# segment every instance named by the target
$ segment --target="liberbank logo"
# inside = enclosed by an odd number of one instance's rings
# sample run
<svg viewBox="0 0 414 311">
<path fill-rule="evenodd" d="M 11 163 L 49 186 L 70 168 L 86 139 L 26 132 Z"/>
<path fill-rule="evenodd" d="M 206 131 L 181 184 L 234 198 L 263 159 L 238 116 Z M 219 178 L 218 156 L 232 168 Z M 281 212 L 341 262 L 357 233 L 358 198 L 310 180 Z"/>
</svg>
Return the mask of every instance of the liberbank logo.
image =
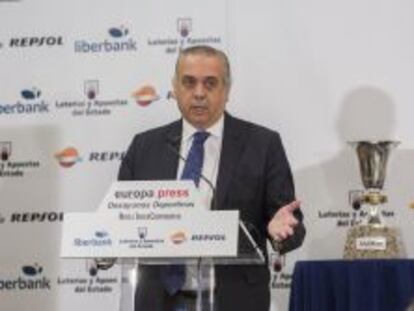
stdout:
<svg viewBox="0 0 414 311">
<path fill-rule="evenodd" d="M 17 103 L 11 104 L 0 104 L 0 115 L 19 114 L 29 114 L 27 115 L 49 113 L 49 105 L 43 100 L 41 98 L 42 93 L 40 89 L 34 87 L 30 89 L 23 89 L 20 93 L 21 99 L 16 102 Z"/>
<path fill-rule="evenodd" d="M 89 238 L 75 238 L 73 242 L 75 246 L 80 247 L 101 247 L 112 246 L 112 240 L 110 237 L 108 232 L 104 230 L 100 230 L 95 232 L 93 237 Z"/>
<path fill-rule="evenodd" d="M 22 267 L 20 275 L 14 278 L 6 279 L 0 278 L 0 291 L 23 291 L 32 290 L 51 290 L 50 279 L 42 275 L 43 271 L 43 267 L 42 267 L 37 264 L 32 265 L 27 265 Z"/>
<path fill-rule="evenodd" d="M 130 32 L 129 29 L 123 26 L 110 28 L 107 32 L 108 36 L 106 39 L 97 41 L 91 40 L 76 40 L 74 43 L 74 49 L 75 53 L 107 53 L 130 52 L 137 52 L 137 41 L 130 37 L 129 36 Z"/>
</svg>

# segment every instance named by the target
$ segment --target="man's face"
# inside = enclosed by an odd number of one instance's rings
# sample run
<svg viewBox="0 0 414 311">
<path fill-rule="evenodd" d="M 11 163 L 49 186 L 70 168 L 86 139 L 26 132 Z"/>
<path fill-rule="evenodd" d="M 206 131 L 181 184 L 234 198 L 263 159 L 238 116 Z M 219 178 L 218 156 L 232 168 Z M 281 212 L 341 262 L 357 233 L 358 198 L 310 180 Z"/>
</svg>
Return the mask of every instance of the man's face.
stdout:
<svg viewBox="0 0 414 311">
<path fill-rule="evenodd" d="M 223 60 L 217 56 L 209 56 L 201 54 L 190 54 L 181 58 L 178 67 L 178 71 L 173 82 L 174 94 L 183 117 L 196 128 L 205 129 L 214 124 L 223 114 L 228 97 L 229 87 L 225 80 L 225 68 Z"/>
</svg>

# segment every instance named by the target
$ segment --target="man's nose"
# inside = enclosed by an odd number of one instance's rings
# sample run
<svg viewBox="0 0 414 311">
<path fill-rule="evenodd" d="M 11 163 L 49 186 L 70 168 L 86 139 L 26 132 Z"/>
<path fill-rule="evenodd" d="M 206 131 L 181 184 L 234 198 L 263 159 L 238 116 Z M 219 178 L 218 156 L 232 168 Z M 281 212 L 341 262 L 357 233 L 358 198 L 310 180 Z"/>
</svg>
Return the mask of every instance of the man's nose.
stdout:
<svg viewBox="0 0 414 311">
<path fill-rule="evenodd" d="M 202 99 L 206 97 L 206 91 L 204 86 L 203 83 L 197 83 L 197 84 L 194 90 L 194 96 L 198 99 Z"/>
</svg>

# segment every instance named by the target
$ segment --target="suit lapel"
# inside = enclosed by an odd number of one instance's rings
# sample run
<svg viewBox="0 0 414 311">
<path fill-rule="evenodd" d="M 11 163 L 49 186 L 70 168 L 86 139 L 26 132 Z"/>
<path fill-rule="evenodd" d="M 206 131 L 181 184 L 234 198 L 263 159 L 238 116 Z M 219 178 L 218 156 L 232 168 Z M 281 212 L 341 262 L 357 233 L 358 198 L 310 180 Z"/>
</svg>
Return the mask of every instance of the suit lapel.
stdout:
<svg viewBox="0 0 414 311">
<path fill-rule="evenodd" d="M 238 121 L 226 113 L 225 116 L 223 138 L 219 169 L 216 188 L 216 209 L 225 209 L 224 205 L 226 196 L 229 190 L 230 183 L 237 169 L 238 163 L 241 158 L 241 155 L 244 144 L 242 130 L 238 123 Z"/>
<path fill-rule="evenodd" d="M 166 147 L 163 151 L 161 157 L 164 159 L 158 163 L 163 163 L 163 170 L 162 174 L 165 179 L 176 179 L 178 167 L 180 147 L 182 131 L 182 119 L 171 124 L 166 128 L 164 137 L 165 141 L 164 145 Z"/>
</svg>

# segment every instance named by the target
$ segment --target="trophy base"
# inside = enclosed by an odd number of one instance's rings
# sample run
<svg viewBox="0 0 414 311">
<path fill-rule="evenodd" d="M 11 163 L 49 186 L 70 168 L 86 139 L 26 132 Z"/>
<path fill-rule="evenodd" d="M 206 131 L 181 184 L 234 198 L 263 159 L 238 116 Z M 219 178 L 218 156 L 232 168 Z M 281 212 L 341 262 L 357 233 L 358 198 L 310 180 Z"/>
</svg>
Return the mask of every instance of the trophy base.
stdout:
<svg viewBox="0 0 414 311">
<path fill-rule="evenodd" d="M 403 254 L 402 245 L 398 229 L 384 226 L 378 227 L 370 225 L 362 225 L 350 228 L 347 234 L 347 237 L 343 255 L 344 259 L 381 259 L 402 258 Z"/>
</svg>

